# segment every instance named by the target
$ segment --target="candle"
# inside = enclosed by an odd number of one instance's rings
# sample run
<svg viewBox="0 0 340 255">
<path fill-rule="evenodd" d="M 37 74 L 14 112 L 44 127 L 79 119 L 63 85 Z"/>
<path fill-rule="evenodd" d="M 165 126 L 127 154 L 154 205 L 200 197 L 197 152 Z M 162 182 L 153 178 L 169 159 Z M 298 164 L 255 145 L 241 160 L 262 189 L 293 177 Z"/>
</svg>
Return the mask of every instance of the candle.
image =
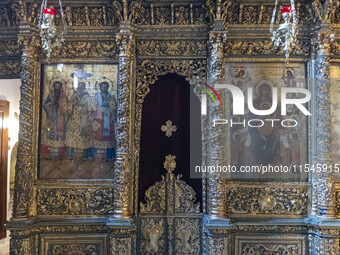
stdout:
<svg viewBox="0 0 340 255">
<path fill-rule="evenodd" d="M 46 8 L 42 11 L 44 11 L 44 14 L 48 14 L 55 15 L 55 10 L 52 8 Z"/>
<path fill-rule="evenodd" d="M 291 7 L 289 6 L 285 6 L 287 7 L 283 7 L 281 10 L 281 13 L 291 13 L 292 11 Z"/>
</svg>

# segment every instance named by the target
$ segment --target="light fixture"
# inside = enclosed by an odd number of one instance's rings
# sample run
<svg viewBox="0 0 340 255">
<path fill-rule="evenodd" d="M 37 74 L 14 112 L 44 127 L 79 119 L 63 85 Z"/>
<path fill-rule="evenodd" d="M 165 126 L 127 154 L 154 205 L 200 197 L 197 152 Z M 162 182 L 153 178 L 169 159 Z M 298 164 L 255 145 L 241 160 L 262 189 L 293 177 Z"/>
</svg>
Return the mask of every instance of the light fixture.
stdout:
<svg viewBox="0 0 340 255">
<path fill-rule="evenodd" d="M 297 20 L 295 7 L 294 0 L 290 0 L 291 6 L 288 6 L 281 8 L 281 11 L 283 19 L 283 23 L 280 23 L 278 28 L 276 31 L 272 28 L 275 20 L 276 13 L 278 2 L 278 0 L 276 0 L 270 27 L 270 31 L 272 34 L 272 40 L 275 46 L 279 46 L 283 47 L 283 51 L 285 55 L 286 63 L 288 63 L 289 54 L 293 45 L 294 45 L 296 39 L 297 27 Z"/>
<path fill-rule="evenodd" d="M 47 0 L 43 0 L 41 7 L 39 22 L 39 26 L 41 39 L 42 48 L 46 53 L 47 60 L 48 60 L 53 49 L 57 47 L 61 46 L 64 41 L 64 37 L 66 33 L 66 24 L 63 10 L 61 0 L 59 0 L 60 13 L 61 17 L 61 27 L 58 29 L 55 23 L 56 13 L 55 9 L 51 6 L 47 8 Z"/>
</svg>

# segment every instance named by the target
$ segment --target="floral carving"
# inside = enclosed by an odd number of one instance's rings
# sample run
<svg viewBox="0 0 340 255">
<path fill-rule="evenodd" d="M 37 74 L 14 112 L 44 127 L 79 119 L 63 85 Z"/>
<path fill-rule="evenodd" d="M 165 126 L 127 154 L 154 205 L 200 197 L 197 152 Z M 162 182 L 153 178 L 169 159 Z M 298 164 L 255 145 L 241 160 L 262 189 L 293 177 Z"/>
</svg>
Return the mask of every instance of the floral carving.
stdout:
<svg viewBox="0 0 340 255">
<path fill-rule="evenodd" d="M 151 40 L 153 41 L 141 41 L 137 43 L 137 52 L 139 55 L 152 56 L 157 56 L 168 55 L 173 56 L 184 55 L 188 56 L 189 55 L 200 55 L 205 56 L 207 53 L 207 46 L 205 42 L 201 41 L 157 41 Z"/>
<path fill-rule="evenodd" d="M 113 57 L 117 55 L 117 49 L 115 41 L 78 41 L 74 42 L 65 42 L 64 46 L 52 51 L 51 57 L 107 57 Z"/>
<path fill-rule="evenodd" d="M 227 209 L 230 215 L 252 214 L 255 215 L 259 214 L 286 215 L 307 215 L 308 193 L 308 188 L 301 188 L 297 187 L 291 188 L 277 188 L 243 187 L 234 187 L 227 187 Z"/>
<path fill-rule="evenodd" d="M 102 189 L 100 190 L 90 189 L 40 189 L 39 188 L 37 196 L 37 210 L 39 215 L 62 215 L 69 214 L 73 215 L 92 214 L 109 214 L 113 212 L 113 198 L 112 189 Z"/>
<path fill-rule="evenodd" d="M 243 243 L 242 246 L 242 251 L 241 255 L 254 254 L 283 254 L 292 255 L 299 254 L 299 246 L 296 244 L 276 244 L 248 243 Z"/>
<path fill-rule="evenodd" d="M 199 203 L 195 204 L 195 197 L 196 193 L 190 186 L 180 179 L 180 176 L 175 177 L 173 173 L 172 173 L 176 167 L 175 156 L 168 155 L 164 163 L 164 167 L 167 171 L 166 177 L 162 176 L 162 181 L 156 183 L 152 186 L 148 188 L 145 194 L 145 199 L 146 203 L 141 202 L 140 207 L 140 213 L 154 213 L 163 214 L 166 212 L 173 212 L 173 207 L 176 213 L 189 213 L 187 212 L 198 213 L 199 211 Z"/>
<path fill-rule="evenodd" d="M 61 245 L 57 244 L 55 245 L 51 245 L 53 246 L 48 249 L 52 252 L 49 254 L 54 255 L 63 255 L 68 254 L 87 255 L 99 255 L 100 253 L 97 246 L 96 245 L 86 244 L 65 244 Z"/>
</svg>

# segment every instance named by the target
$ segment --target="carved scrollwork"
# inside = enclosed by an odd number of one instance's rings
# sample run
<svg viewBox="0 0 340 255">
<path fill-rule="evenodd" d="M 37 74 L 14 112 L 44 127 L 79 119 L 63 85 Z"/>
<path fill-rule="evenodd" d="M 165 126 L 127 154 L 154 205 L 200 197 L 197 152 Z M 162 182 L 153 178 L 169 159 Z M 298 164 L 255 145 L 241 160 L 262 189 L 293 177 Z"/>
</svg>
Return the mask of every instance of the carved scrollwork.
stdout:
<svg viewBox="0 0 340 255">
<path fill-rule="evenodd" d="M 163 214 L 167 212 L 173 213 L 173 207 L 176 213 L 199 213 L 199 203 L 195 204 L 195 197 L 196 193 L 188 184 L 181 180 L 181 176 L 177 176 L 176 179 L 173 173 L 172 173 L 176 167 L 175 156 L 168 155 L 164 163 L 164 167 L 167 171 L 166 177 L 162 176 L 162 180 L 160 182 L 156 182 L 153 186 L 149 187 L 146 192 L 145 199 L 146 203 L 140 203 L 140 212 L 145 214 L 148 213 L 154 213 Z"/>
<path fill-rule="evenodd" d="M 137 42 L 137 51 L 138 55 L 151 56 L 162 56 L 168 55 L 172 56 L 185 55 L 185 56 L 192 55 L 200 55 L 205 56 L 207 53 L 207 44 L 203 41 L 191 41 L 193 40 L 187 41 L 156 41 L 152 40 L 150 41 L 143 41 Z"/>
<path fill-rule="evenodd" d="M 128 255 L 132 254 L 132 248 L 131 250 L 132 242 L 130 237 L 118 237 L 112 236 L 111 239 L 111 253 L 109 254 L 114 255 L 118 254 L 121 255 Z"/>
<path fill-rule="evenodd" d="M 10 254 L 17 255 L 27 255 L 31 254 L 31 250 L 30 241 L 29 239 L 25 239 L 21 238 L 19 239 L 11 238 L 10 243 Z"/>
<path fill-rule="evenodd" d="M 206 67 L 206 60 L 159 60 L 144 60 L 137 63 L 137 87 L 138 103 L 142 103 L 145 97 L 149 91 L 149 85 L 154 84 L 160 75 L 164 75 L 168 73 L 176 73 L 187 77 L 186 80 L 193 79 L 203 79 L 206 75 L 207 70 Z"/>
<path fill-rule="evenodd" d="M 164 248 L 165 242 L 164 232 L 165 228 L 164 223 L 164 219 L 143 218 L 141 221 L 142 236 L 141 245 L 141 254 L 149 255 L 164 254 L 165 252 L 165 246 Z"/>
<path fill-rule="evenodd" d="M 192 187 L 191 187 L 182 180 L 180 180 L 179 175 L 175 181 L 175 212 L 179 212 L 183 213 L 187 212 L 198 213 L 199 211 L 199 203 L 195 205 L 195 200 L 196 200 L 195 196 L 196 194 Z"/>
<path fill-rule="evenodd" d="M 63 255 L 68 254 L 87 255 L 99 255 L 100 253 L 97 246 L 96 245 L 86 244 L 64 244 L 62 245 L 58 244 L 54 244 L 56 245 L 51 245 L 53 246 L 48 249 L 52 252 L 49 254 L 54 255 Z"/>
<path fill-rule="evenodd" d="M 118 55 L 116 43 L 115 41 L 77 41 L 75 42 L 68 42 L 64 43 L 63 47 L 60 47 L 51 52 L 51 57 L 60 57 L 114 57 Z"/>
<path fill-rule="evenodd" d="M 181 218 L 175 220 L 175 229 L 176 239 L 175 250 L 176 254 L 191 255 L 196 255 L 200 254 L 200 219 L 190 218 Z"/>
<path fill-rule="evenodd" d="M 68 214 L 72 215 L 93 214 L 109 214 L 113 212 L 113 198 L 112 189 L 102 189 L 100 190 L 90 189 L 40 189 L 39 188 L 37 196 L 37 211 L 39 215 L 64 215 Z"/>
<path fill-rule="evenodd" d="M 21 70 L 21 68 L 20 61 L 6 60 L 4 61 L 0 61 L 0 76 L 4 76 L 19 75 Z"/>
<path fill-rule="evenodd" d="M 230 242 L 230 238 L 225 236 L 217 237 L 209 236 L 208 243 L 209 241 L 209 251 L 211 254 L 218 255 L 227 255 L 229 250 L 229 246 L 232 246 L 227 244 L 231 243 Z"/>
<path fill-rule="evenodd" d="M 181 6 L 175 8 L 175 21 L 176 25 L 188 25 L 189 23 L 189 9 L 187 7 Z"/>
<path fill-rule="evenodd" d="M 17 41 L 12 40 L 10 41 L 0 41 L 0 57 L 7 56 L 20 56 L 21 52 L 21 45 L 17 43 Z"/>
<path fill-rule="evenodd" d="M 276 188 L 246 187 L 231 187 L 227 189 L 227 209 L 230 214 L 240 215 L 243 214 L 267 214 L 290 215 L 307 215 L 308 193 L 308 188 L 298 188 L 300 187 L 292 188 Z"/>
<path fill-rule="evenodd" d="M 160 182 L 156 182 L 154 185 L 147 189 L 146 193 L 145 194 L 145 198 L 146 204 L 142 203 L 140 205 L 140 211 L 142 212 L 155 213 L 164 213 L 165 211 L 165 183 L 164 176 L 162 176 L 162 180 Z"/>
<path fill-rule="evenodd" d="M 281 49 L 277 47 L 274 47 L 272 40 L 255 40 L 257 41 L 245 40 L 247 41 L 228 40 L 224 46 L 224 54 L 227 55 L 281 55 L 283 54 Z M 293 47 L 291 55 L 304 56 L 309 56 L 311 52 L 311 45 L 309 41 L 297 41 L 295 46 Z"/>
<path fill-rule="evenodd" d="M 299 248 L 298 244 L 270 244 L 250 243 L 243 243 L 242 246 L 242 250 L 241 254 L 243 255 L 252 254 L 287 254 L 292 255 L 299 254 Z"/>
<path fill-rule="evenodd" d="M 335 41 L 331 43 L 330 48 L 330 53 L 336 55 L 340 55 L 340 40 L 335 40 Z"/>
</svg>

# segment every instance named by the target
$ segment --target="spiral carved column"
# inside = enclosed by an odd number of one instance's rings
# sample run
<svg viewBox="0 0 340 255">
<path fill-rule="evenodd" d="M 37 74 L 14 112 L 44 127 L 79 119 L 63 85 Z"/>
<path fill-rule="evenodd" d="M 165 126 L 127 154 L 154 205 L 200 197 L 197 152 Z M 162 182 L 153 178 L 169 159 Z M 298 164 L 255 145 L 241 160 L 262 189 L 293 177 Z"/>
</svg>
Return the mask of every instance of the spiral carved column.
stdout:
<svg viewBox="0 0 340 255">
<path fill-rule="evenodd" d="M 333 162 L 332 157 L 331 144 L 332 140 L 331 135 L 331 114 L 330 109 L 331 105 L 330 98 L 330 64 L 329 60 L 330 50 L 330 37 L 331 33 L 328 28 L 321 28 L 316 34 L 314 39 L 315 55 L 316 101 L 315 124 L 316 132 L 316 152 L 315 163 L 322 164 L 326 164 L 331 167 Z M 314 175 L 313 185 L 314 189 L 317 208 L 316 212 L 318 216 L 330 218 L 334 218 L 335 216 L 334 181 L 333 175 L 330 171 L 324 172 L 320 172 L 316 171 Z"/>
<path fill-rule="evenodd" d="M 332 35 L 329 24 L 322 22 L 317 30 L 313 39 L 315 59 L 315 90 L 316 94 L 315 119 L 314 123 L 316 139 L 316 153 L 313 164 L 326 164 L 328 167 L 328 171 L 322 172 L 316 171 L 313 175 L 313 213 L 322 219 L 314 222 L 315 225 L 313 230 L 314 234 L 314 239 L 311 245 L 315 254 L 325 255 L 334 254 L 340 254 L 340 247 L 339 230 L 332 227 L 336 217 L 335 210 L 334 174 L 330 170 L 330 166 L 333 166 L 332 151 L 331 152 L 332 136 L 331 130 L 332 122 L 330 92 L 331 83 L 330 76 L 330 46 Z"/>
<path fill-rule="evenodd" d="M 215 106 L 211 100 L 208 100 L 208 123 L 207 121 L 208 131 L 207 165 L 212 166 L 220 165 L 221 167 L 225 164 L 224 160 L 226 153 L 226 144 L 225 139 L 226 129 L 226 125 L 219 125 L 213 128 L 213 119 L 225 119 L 225 108 L 221 106 Z M 217 173 L 207 173 L 207 202 L 208 214 L 210 214 L 212 218 L 221 219 L 226 218 L 226 206 L 225 177 Z M 223 83 L 224 76 L 223 49 L 223 43 L 226 38 L 226 31 L 211 31 L 209 37 L 210 49 L 208 81 L 212 87 L 217 83 L 221 82 Z M 222 102 L 225 101 L 224 94 L 222 90 L 216 92 L 220 94 Z"/>
<path fill-rule="evenodd" d="M 115 184 L 114 197 L 114 202 L 115 206 L 114 215 L 119 218 L 127 218 L 131 217 L 132 199 L 132 171 L 131 156 L 130 156 L 132 148 L 131 143 L 132 126 L 131 121 L 133 114 L 132 102 L 134 90 L 134 84 L 133 73 L 135 69 L 135 37 L 128 22 L 122 22 L 120 31 L 116 36 L 117 44 L 119 48 L 118 90 L 118 104 L 121 106 L 118 108 L 117 119 L 117 153 L 115 165 L 115 171 L 114 180 Z"/>
</svg>

